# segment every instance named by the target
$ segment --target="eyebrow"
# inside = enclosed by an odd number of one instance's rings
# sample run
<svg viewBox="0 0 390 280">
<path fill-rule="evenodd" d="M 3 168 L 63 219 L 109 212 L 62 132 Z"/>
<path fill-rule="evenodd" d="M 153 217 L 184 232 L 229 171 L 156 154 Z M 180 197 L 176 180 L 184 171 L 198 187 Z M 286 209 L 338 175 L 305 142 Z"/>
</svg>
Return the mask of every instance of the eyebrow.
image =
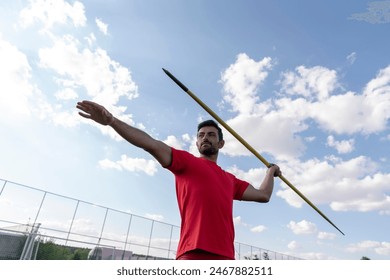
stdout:
<svg viewBox="0 0 390 280">
<path fill-rule="evenodd" d="M 207 131 L 207 135 L 217 135 L 217 133 L 215 132 L 211 131 L 209 132 L 208 133 Z M 198 135 L 202 135 L 206 134 L 206 133 L 206 132 L 198 132 Z"/>
</svg>

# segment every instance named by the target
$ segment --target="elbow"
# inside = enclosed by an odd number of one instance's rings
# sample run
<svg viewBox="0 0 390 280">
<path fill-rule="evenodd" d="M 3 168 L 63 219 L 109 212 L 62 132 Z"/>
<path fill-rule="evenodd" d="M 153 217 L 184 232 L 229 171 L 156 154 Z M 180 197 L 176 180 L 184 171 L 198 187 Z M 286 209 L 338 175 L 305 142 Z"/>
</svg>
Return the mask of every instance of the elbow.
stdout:
<svg viewBox="0 0 390 280">
<path fill-rule="evenodd" d="M 268 203 L 270 201 L 270 197 L 267 197 L 263 199 L 262 203 Z"/>
<path fill-rule="evenodd" d="M 259 196 L 256 201 L 256 202 L 261 203 L 268 203 L 270 201 L 271 197 L 269 194 L 269 196 L 267 195 L 261 195 L 263 196 Z"/>
</svg>

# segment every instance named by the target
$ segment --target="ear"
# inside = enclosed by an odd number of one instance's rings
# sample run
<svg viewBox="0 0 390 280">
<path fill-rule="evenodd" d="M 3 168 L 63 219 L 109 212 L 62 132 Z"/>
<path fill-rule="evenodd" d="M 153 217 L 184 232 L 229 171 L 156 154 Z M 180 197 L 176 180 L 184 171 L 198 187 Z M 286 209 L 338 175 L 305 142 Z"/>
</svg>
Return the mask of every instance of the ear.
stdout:
<svg viewBox="0 0 390 280">
<path fill-rule="evenodd" d="M 218 148 L 220 149 L 224 146 L 225 142 L 226 141 L 222 140 L 218 142 Z"/>
</svg>

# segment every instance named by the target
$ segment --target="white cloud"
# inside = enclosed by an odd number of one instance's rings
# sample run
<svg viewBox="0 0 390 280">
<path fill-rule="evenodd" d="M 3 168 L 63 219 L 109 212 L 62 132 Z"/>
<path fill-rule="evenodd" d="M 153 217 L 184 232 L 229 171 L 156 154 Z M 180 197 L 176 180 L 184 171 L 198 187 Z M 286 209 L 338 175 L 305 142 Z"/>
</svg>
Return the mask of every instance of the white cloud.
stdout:
<svg viewBox="0 0 390 280">
<path fill-rule="evenodd" d="M 130 158 L 125 155 L 121 155 L 121 159 L 118 163 L 125 169 L 132 172 L 143 172 L 150 176 L 152 176 L 157 172 L 157 168 L 158 164 L 155 160 L 148 160 L 141 158 Z"/>
<path fill-rule="evenodd" d="M 227 171 L 233 174 L 237 177 L 249 182 L 254 186 L 257 188 L 259 187 L 266 173 L 266 168 L 252 168 L 247 171 L 242 170 L 237 167 L 238 166 L 233 166 L 229 168 L 228 167 Z"/>
<path fill-rule="evenodd" d="M 62 125 L 60 126 L 71 128 L 76 126 L 80 121 L 79 119 L 80 117 L 75 111 L 71 112 L 64 111 L 60 111 L 58 112 L 52 112 L 51 117 L 52 122 L 57 125 Z"/>
<path fill-rule="evenodd" d="M 384 130 L 388 127 L 386 125 L 390 117 L 390 65 L 386 69 L 381 69 L 376 77 L 367 83 L 366 87 L 361 95 L 352 92 L 348 92 L 344 94 L 333 96 L 323 101 L 310 104 L 307 109 L 311 112 L 310 116 L 318 122 L 323 128 L 340 134 L 345 133 L 358 133 L 369 134 L 379 132 Z"/>
<path fill-rule="evenodd" d="M 325 240 L 333 240 L 337 237 L 336 234 L 327 232 L 319 232 L 318 235 L 318 239 Z"/>
<path fill-rule="evenodd" d="M 233 110 L 242 114 L 252 113 L 259 98 L 256 94 L 258 88 L 264 81 L 268 75 L 267 70 L 271 68 L 271 58 L 266 58 L 257 62 L 250 58 L 246 54 L 242 53 L 237 56 L 236 62 L 228 67 L 221 75 L 221 81 L 223 85 L 225 93 L 224 100 L 230 104 Z"/>
<path fill-rule="evenodd" d="M 91 32 L 89 36 L 85 36 L 84 38 L 87 42 L 89 47 L 92 47 L 97 40 L 95 35 L 92 33 Z"/>
<path fill-rule="evenodd" d="M 244 54 L 240 54 L 235 64 L 231 65 L 223 72 L 221 81 L 226 94 L 224 100 L 231 105 L 236 115 L 226 122 L 260 153 L 268 152 L 279 160 L 300 157 L 305 150 L 305 143 L 299 134 L 313 127 L 308 125 L 313 121 L 320 129 L 340 134 L 352 134 L 357 133 L 368 134 L 381 132 L 387 128 L 386 124 L 390 118 L 390 66 L 381 70 L 375 78 L 368 82 L 362 94 L 350 92 L 335 94 L 335 90 L 341 90 L 336 71 L 320 66 L 309 68 L 299 66 L 293 71 L 283 73 L 280 83 L 282 91 L 279 98 L 261 101 L 257 92 L 259 84 L 263 82 L 266 76 L 267 67 L 254 67 L 258 64 Z M 226 144 L 222 152 L 231 156 L 246 155 L 250 154 L 242 144 L 237 141 L 230 134 L 226 133 Z M 347 142 L 337 143 L 338 151 L 342 154 L 353 150 L 353 140 Z M 257 80 L 248 78 L 247 72 L 256 74 Z M 266 59 L 257 63 L 266 65 Z"/>
<path fill-rule="evenodd" d="M 246 88 L 245 78 L 236 81 L 237 77 L 246 77 L 244 73 L 256 63 L 242 53 L 240 58 L 224 72 L 222 81 L 230 103 L 237 115 L 226 122 L 261 154 L 268 153 L 280 162 L 284 175 L 311 201 L 316 205 L 323 203 L 329 204 L 335 211 L 377 211 L 382 214 L 389 214 L 389 197 L 386 193 L 390 174 L 381 174 L 376 163 L 367 157 L 361 156 L 346 160 L 332 156 L 321 160 L 314 158 L 302 162 L 299 158 L 305 150 L 305 140 L 299 135 L 317 123 L 320 129 L 341 134 L 369 134 L 384 131 L 390 116 L 390 66 L 379 71 L 375 78 L 369 81 L 361 94 L 350 92 L 335 94 L 336 89 L 341 90 L 337 77 L 337 72 L 320 66 L 309 68 L 302 66 L 296 68 L 294 72 L 287 72 L 282 75 L 281 85 L 284 91 L 279 99 L 261 101 L 257 95 L 255 86 Z M 249 151 L 230 134 L 226 133 L 226 143 L 221 152 L 230 156 L 250 155 Z M 337 141 L 332 134 L 327 140 L 328 145 L 335 148 L 341 155 L 355 150 L 355 138 Z M 263 176 L 261 168 L 243 171 L 233 166 L 230 171 L 257 185 Z M 298 195 L 282 183 L 284 190 L 280 190 L 276 193 L 294 207 L 301 207 L 304 202 Z M 237 105 L 251 103 L 250 109 L 246 110 Z M 245 100 L 235 98 L 241 90 L 247 93 L 239 96 Z M 257 111 L 253 108 L 263 108 Z"/>
<path fill-rule="evenodd" d="M 146 212 L 145 217 L 156 221 L 162 221 L 164 220 L 164 216 L 159 214 L 151 214 L 147 213 Z"/>
<path fill-rule="evenodd" d="M 48 31 L 54 27 L 57 24 L 63 25 L 68 23 L 70 21 L 75 27 L 84 26 L 87 20 L 85 15 L 84 6 L 81 2 L 75 1 L 72 5 L 65 1 L 61 0 L 29 0 L 29 6 L 21 11 L 19 20 L 22 27 L 27 27 L 35 23 L 35 22 L 39 22 L 43 24 L 43 31 Z"/>
<path fill-rule="evenodd" d="M 314 99 L 323 100 L 329 97 L 330 94 L 338 87 L 337 76 L 336 71 L 327 69 L 326 67 L 316 66 L 312 68 L 307 68 L 303 66 L 300 66 L 295 69 L 296 73 L 290 71 L 282 74 L 282 91 L 288 94 L 293 95 L 303 96 L 310 100 Z"/>
<path fill-rule="evenodd" d="M 379 247 L 375 248 L 375 252 L 380 255 L 390 255 L 390 242 L 381 242 Z"/>
<path fill-rule="evenodd" d="M 177 149 L 182 149 L 190 143 L 191 143 L 191 139 L 188 134 L 184 134 L 186 135 L 182 135 L 181 139 L 179 139 L 175 136 L 171 135 L 167 137 L 167 139 L 163 141 L 166 144 Z"/>
<path fill-rule="evenodd" d="M 123 170 L 122 165 L 117 162 L 112 161 L 108 159 L 104 159 L 99 161 L 99 166 L 104 169 L 116 169 L 120 171 Z"/>
<path fill-rule="evenodd" d="M 233 220 L 234 225 L 236 225 L 236 226 L 240 224 L 241 224 L 242 220 L 241 216 L 236 216 L 238 217 L 234 217 Z"/>
<path fill-rule="evenodd" d="M 308 252 L 306 253 L 300 253 L 299 256 L 300 257 L 303 259 L 310 260 L 332 260 L 335 258 L 330 257 L 323 253 L 313 252 Z"/>
<path fill-rule="evenodd" d="M 292 241 L 287 245 L 288 249 L 292 250 L 296 250 L 301 248 L 302 247 L 298 242 L 294 240 L 295 241 Z"/>
<path fill-rule="evenodd" d="M 358 243 L 352 244 L 349 245 L 346 250 L 349 252 L 353 253 L 360 252 L 368 252 L 373 251 L 378 254 L 386 256 L 390 255 L 390 243 L 388 242 L 382 242 L 369 240 L 365 240 Z"/>
<path fill-rule="evenodd" d="M 264 116 L 260 115 L 240 115 L 226 122 L 260 154 L 267 152 L 281 159 L 286 158 L 296 157 L 302 154 L 304 147 L 302 139 L 295 133 L 304 130 L 305 126 L 300 122 L 295 119 L 289 118 L 277 112 L 273 112 Z M 231 156 L 246 155 L 252 154 L 239 142 L 230 134 L 226 132 L 225 137 L 226 143 L 224 148 L 220 151 Z"/>
<path fill-rule="evenodd" d="M 80 42 L 72 36 L 65 36 L 55 41 L 53 47 L 47 48 L 40 48 L 39 53 L 40 63 L 41 67 L 53 70 L 58 73 L 57 81 L 60 85 L 73 85 L 74 88 L 81 87 L 85 89 L 87 94 L 92 97 L 97 101 L 112 105 L 117 103 L 119 98 L 123 96 L 132 99 L 138 97 L 137 87 L 133 81 L 129 70 L 111 59 L 105 50 L 99 48 L 94 51 L 86 48 L 79 50 Z"/>
<path fill-rule="evenodd" d="M 311 142 L 315 141 L 316 139 L 316 137 L 314 136 L 309 136 L 304 138 L 305 141 L 310 143 Z"/>
<path fill-rule="evenodd" d="M 292 230 L 294 234 L 300 235 L 305 234 L 312 234 L 316 232 L 317 230 L 317 229 L 316 225 L 308 221 L 304 220 L 301 221 L 297 223 L 294 221 L 290 221 L 290 222 L 287 226 L 288 228 Z"/>
<path fill-rule="evenodd" d="M 60 89 L 55 96 L 62 100 L 70 100 L 79 96 L 79 94 L 85 93 L 90 99 L 103 105 L 116 116 L 130 125 L 135 125 L 131 115 L 125 113 L 127 107 L 117 105 L 121 97 L 130 100 L 138 97 L 138 87 L 132 79 L 131 74 L 129 70 L 110 58 L 105 50 L 99 48 L 92 50 L 82 45 L 77 39 L 69 35 L 59 38 L 57 38 L 51 47 L 41 48 L 38 53 L 40 59 L 39 64 L 41 68 L 55 71 L 54 80 Z M 53 110 L 51 118 L 57 123 L 68 127 L 77 125 L 84 120 L 74 114 L 74 107 L 68 110 L 61 107 L 62 111 L 57 110 Z M 91 122 L 85 122 L 97 127 L 105 134 L 117 140 L 122 139 L 113 130 L 108 127 L 99 126 Z"/>
<path fill-rule="evenodd" d="M 355 140 L 353 139 L 338 141 L 337 142 L 331 134 L 327 139 L 327 145 L 336 149 L 339 154 L 344 154 L 352 152 L 354 149 Z"/>
<path fill-rule="evenodd" d="M 390 199 L 386 193 L 389 187 L 390 174 L 383 174 L 377 171 L 377 164 L 367 157 L 361 156 L 346 161 L 336 158 L 330 158 L 323 161 L 316 159 L 309 160 L 304 162 L 293 161 L 283 164 L 283 171 L 285 176 L 291 182 L 312 202 L 317 205 L 325 203 L 329 203 L 332 209 L 336 211 L 377 211 L 383 214 L 388 214 Z M 301 207 L 304 202 L 298 195 L 285 185 L 282 185 L 284 189 L 277 191 L 277 195 L 283 198 L 291 205 L 295 207 Z"/>
<path fill-rule="evenodd" d="M 15 46 L 4 40 L 0 37 L 0 75 L 1 79 L 0 102 L 0 108 L 4 117 L 9 114 L 16 115 L 29 115 L 31 111 L 29 104 L 30 99 L 34 96 L 34 87 L 31 83 L 31 67 L 25 54 L 18 50 Z"/>
<path fill-rule="evenodd" d="M 250 225 L 244 222 L 241 216 L 236 216 L 238 217 L 233 217 L 233 222 L 235 226 L 251 227 L 250 226 Z"/>
<path fill-rule="evenodd" d="M 356 61 L 357 57 L 357 56 L 356 52 L 353 52 L 347 56 L 347 61 L 351 64 L 352 64 Z"/>
<path fill-rule="evenodd" d="M 266 230 L 267 228 L 267 227 L 263 225 L 260 225 L 253 227 L 249 230 L 252 232 L 256 233 L 260 233 Z"/>
<path fill-rule="evenodd" d="M 57 99 L 62 100 L 73 100 L 79 97 L 76 91 L 71 88 L 65 88 L 63 89 L 58 91 L 55 95 Z"/>
<path fill-rule="evenodd" d="M 0 38 L 1 60 L 0 73 L 4 80 L 0 96 L 0 107 L 4 107 L 3 112 L 10 111 L 6 116 L 27 116 L 32 115 L 37 118 L 47 120 L 57 125 L 68 127 L 73 127 L 83 122 L 96 125 L 90 122 L 86 122 L 75 113 L 74 102 L 70 105 L 70 101 L 84 95 L 93 100 L 102 104 L 115 115 L 131 125 L 135 125 L 131 115 L 125 113 L 126 107 L 117 105 L 120 98 L 132 99 L 138 97 L 138 88 L 132 78 L 129 70 L 110 58 L 106 51 L 98 47 L 93 50 L 92 46 L 96 41 L 95 35 L 90 34 L 87 41 L 81 42 L 72 35 L 57 36 L 53 28 L 57 24 L 65 25 L 71 23 L 70 27 L 83 27 L 87 24 L 83 4 L 77 1 L 71 4 L 61 0 L 55 1 L 31 0 L 27 7 L 20 12 L 19 17 L 20 25 L 27 27 L 39 21 L 44 26 L 42 36 L 36 39 L 37 53 L 39 59 L 37 63 L 30 65 L 26 55 L 20 51 L 14 46 Z M 53 102 L 49 92 L 43 92 L 34 82 L 36 78 L 34 75 L 44 76 L 44 71 L 49 71 L 54 83 L 54 93 L 57 103 Z M 102 133 L 119 141 L 119 136 L 107 127 L 98 126 Z M 46 81 L 49 85 L 52 81 Z M 51 42 L 50 46 L 47 42 Z"/>
<path fill-rule="evenodd" d="M 0 61 L 3 61 L 0 65 L 0 75 L 2 79 L 0 94 L 0 109 L 2 113 L 2 120 L 15 122 L 32 116 L 36 117 L 40 119 L 44 119 L 53 112 L 52 105 L 48 103 L 45 96 L 34 82 L 33 75 L 33 69 L 28 60 L 27 56 L 16 47 L 7 41 L 2 39 L 0 33 Z"/>
<path fill-rule="evenodd" d="M 126 155 L 122 155 L 120 160 L 116 161 L 112 161 L 108 159 L 106 159 L 99 161 L 99 166 L 104 169 L 108 169 L 127 170 L 131 172 L 142 172 L 150 176 L 155 176 L 153 175 L 157 172 L 157 168 L 158 164 L 155 160 L 148 160 L 141 158 L 130 158 Z"/>
<path fill-rule="evenodd" d="M 315 205 L 325 204 L 329 204 L 332 209 L 336 211 L 359 211 L 363 212 L 372 211 L 377 211 L 381 214 L 390 215 L 390 196 L 385 195 L 389 188 L 390 174 L 383 174 L 377 171 L 378 165 L 370 159 L 364 156 L 360 156 L 346 161 L 336 157 L 329 157 L 323 160 L 313 159 L 302 162 L 298 160 L 284 161 L 279 164 L 285 177 L 308 199 Z M 235 166 L 226 169 L 240 178 L 249 182 L 255 186 L 259 186 L 266 172 L 266 168 L 251 168 L 247 170 L 243 170 Z M 282 197 L 289 205 L 300 208 L 306 202 L 286 185 L 280 181 L 275 181 L 281 183 L 282 189 L 275 191 L 277 196 Z"/>
<path fill-rule="evenodd" d="M 373 24 L 380 24 L 389 23 L 390 21 L 390 1 L 386 0 L 388 1 L 378 1 L 368 2 L 368 7 L 366 12 L 353 14 L 348 18 L 353 20 L 364 21 Z"/>
<path fill-rule="evenodd" d="M 100 31 L 105 35 L 109 34 L 108 33 L 108 24 L 104 23 L 101 19 L 96 18 L 95 21 Z"/>
</svg>

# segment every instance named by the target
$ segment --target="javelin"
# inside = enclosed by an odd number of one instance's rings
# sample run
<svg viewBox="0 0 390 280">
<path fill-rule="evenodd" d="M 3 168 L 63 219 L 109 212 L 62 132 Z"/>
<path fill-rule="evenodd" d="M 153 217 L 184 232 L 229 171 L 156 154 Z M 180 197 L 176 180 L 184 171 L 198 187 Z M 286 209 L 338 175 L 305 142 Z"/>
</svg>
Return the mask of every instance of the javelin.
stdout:
<svg viewBox="0 0 390 280">
<path fill-rule="evenodd" d="M 193 93 L 182 83 L 174 76 L 170 72 L 163 68 L 162 68 L 165 73 L 184 91 L 202 107 L 206 111 L 215 119 L 241 143 L 255 156 L 266 166 L 269 167 L 272 165 L 262 156 L 248 143 L 236 132 L 225 122 L 211 109 L 204 103 Z M 291 183 L 282 175 L 277 176 L 292 189 L 296 193 L 307 203 L 319 214 L 328 222 L 342 234 L 345 235 L 330 219 L 326 216 L 308 199 Z"/>
</svg>

